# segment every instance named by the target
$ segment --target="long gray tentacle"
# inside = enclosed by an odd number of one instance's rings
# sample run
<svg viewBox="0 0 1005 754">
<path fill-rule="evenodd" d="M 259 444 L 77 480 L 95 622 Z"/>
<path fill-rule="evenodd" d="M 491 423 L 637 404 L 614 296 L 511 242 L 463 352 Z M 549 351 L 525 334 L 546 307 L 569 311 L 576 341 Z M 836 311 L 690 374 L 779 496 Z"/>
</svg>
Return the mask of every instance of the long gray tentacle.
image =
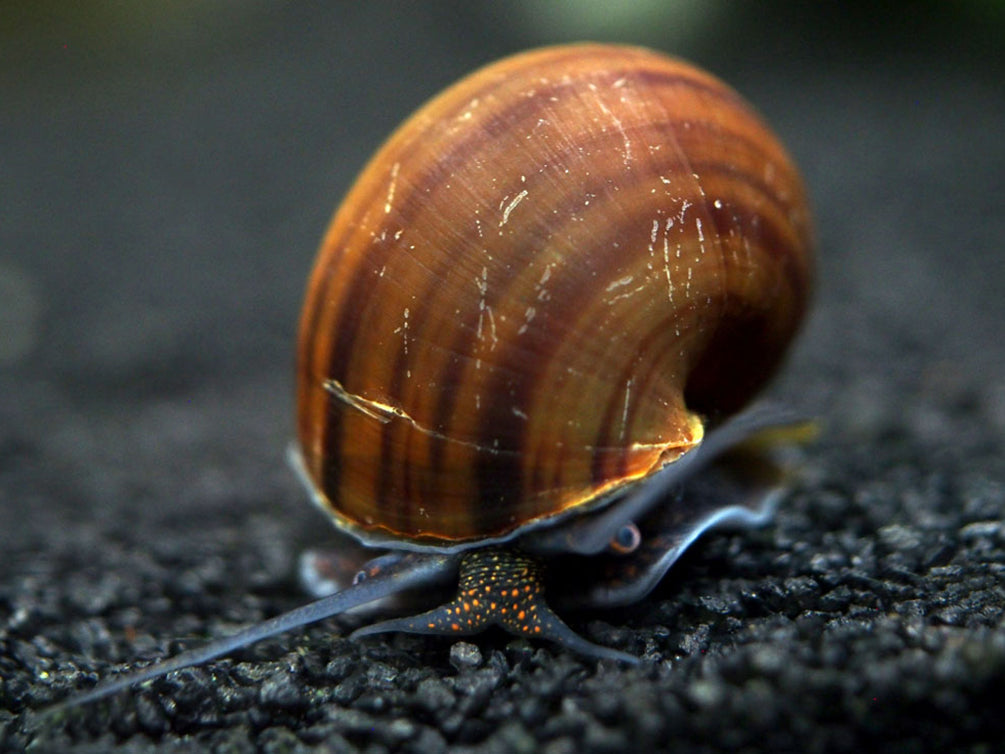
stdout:
<svg viewBox="0 0 1005 754">
<path fill-rule="evenodd" d="M 441 555 L 423 555 L 408 553 L 341 591 L 244 629 L 232 635 L 220 638 L 139 670 L 100 682 L 95 687 L 48 708 L 47 712 L 56 712 L 103 698 L 134 685 L 177 670 L 207 662 L 266 638 L 334 616 L 352 608 L 409 588 L 447 582 L 455 576 L 457 557 Z"/>
</svg>

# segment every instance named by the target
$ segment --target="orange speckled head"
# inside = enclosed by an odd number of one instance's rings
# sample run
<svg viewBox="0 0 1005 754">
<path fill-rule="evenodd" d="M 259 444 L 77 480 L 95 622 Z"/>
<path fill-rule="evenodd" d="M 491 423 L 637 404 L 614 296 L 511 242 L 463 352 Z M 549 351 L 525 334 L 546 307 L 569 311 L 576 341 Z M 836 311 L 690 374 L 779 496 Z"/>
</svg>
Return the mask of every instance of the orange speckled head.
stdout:
<svg viewBox="0 0 1005 754">
<path fill-rule="evenodd" d="M 342 526 L 423 543 L 446 544 L 496 536 L 591 503 L 656 470 L 701 442 L 705 423 L 740 409 L 775 371 L 807 308 L 812 276 L 810 219 L 800 177 L 781 145 L 749 106 L 724 83 L 686 63 L 640 48 L 580 44 L 532 51 L 492 64 L 445 90 L 409 118 L 373 157 L 334 216 L 311 275 L 301 321 L 298 357 L 298 440 L 305 470 L 325 506 Z"/>
</svg>

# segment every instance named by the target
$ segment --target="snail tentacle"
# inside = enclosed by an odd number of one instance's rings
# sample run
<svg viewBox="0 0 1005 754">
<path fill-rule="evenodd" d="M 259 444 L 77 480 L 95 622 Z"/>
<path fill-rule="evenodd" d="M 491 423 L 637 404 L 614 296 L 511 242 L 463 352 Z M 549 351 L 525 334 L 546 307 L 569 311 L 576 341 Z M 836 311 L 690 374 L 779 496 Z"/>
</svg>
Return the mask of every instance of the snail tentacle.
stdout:
<svg viewBox="0 0 1005 754">
<path fill-rule="evenodd" d="M 100 699 L 137 684 L 163 676 L 174 671 L 201 664 L 220 657 L 264 639 L 332 617 L 358 606 L 410 588 L 437 584 L 454 578 L 457 558 L 445 555 L 408 553 L 380 570 L 368 569 L 367 576 L 346 589 L 262 622 L 136 671 L 101 682 L 91 689 L 48 708 L 52 713 Z"/>
<path fill-rule="evenodd" d="M 561 608 L 606 609 L 636 603 L 650 593 L 686 550 L 708 530 L 723 526 L 750 528 L 764 526 L 772 519 L 780 499 L 787 491 L 786 480 L 780 475 L 758 481 L 745 476 L 742 481 L 730 485 L 727 493 L 722 486 L 712 485 L 712 489 L 685 489 L 686 506 L 662 506 L 654 510 L 643 523 L 641 542 L 638 549 L 627 555 L 594 556 L 594 563 L 580 564 L 575 579 L 587 585 L 579 589 L 562 591 Z M 591 566 L 599 571 L 592 575 L 583 571 Z"/>
</svg>

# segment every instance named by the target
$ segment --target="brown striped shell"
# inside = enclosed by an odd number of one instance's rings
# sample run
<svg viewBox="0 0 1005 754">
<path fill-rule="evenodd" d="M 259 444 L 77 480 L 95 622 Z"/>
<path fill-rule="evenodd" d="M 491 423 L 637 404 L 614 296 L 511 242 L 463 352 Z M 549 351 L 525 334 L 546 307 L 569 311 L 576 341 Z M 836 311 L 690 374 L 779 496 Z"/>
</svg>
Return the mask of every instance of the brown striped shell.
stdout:
<svg viewBox="0 0 1005 754">
<path fill-rule="evenodd" d="M 688 64 L 641 48 L 581 44 L 527 52 L 493 64 L 452 85 L 409 118 L 373 157 L 334 216 L 309 280 L 298 352 L 298 437 L 302 463 L 321 503 L 341 526 L 358 534 L 432 545 L 448 545 L 501 537 L 574 509 L 586 511 L 700 444 L 706 424 L 741 408 L 775 371 L 806 310 L 812 274 L 810 219 L 800 178 L 782 146 L 748 105 L 722 82 Z"/>
</svg>

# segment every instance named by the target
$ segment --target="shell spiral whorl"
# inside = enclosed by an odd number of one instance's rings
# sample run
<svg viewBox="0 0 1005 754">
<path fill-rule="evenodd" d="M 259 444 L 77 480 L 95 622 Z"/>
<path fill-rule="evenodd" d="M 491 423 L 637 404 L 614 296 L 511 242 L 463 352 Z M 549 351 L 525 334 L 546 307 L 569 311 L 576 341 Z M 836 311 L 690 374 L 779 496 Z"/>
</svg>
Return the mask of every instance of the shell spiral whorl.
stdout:
<svg viewBox="0 0 1005 754">
<path fill-rule="evenodd" d="M 508 58 L 471 75 L 430 101 L 396 131 L 363 171 L 331 223 L 309 282 L 298 350 L 298 437 L 305 470 L 336 521 L 352 530 L 376 531 L 422 543 L 449 543 L 505 534 L 525 524 L 585 505 L 646 475 L 701 442 L 704 419 L 725 416 L 745 404 L 775 371 L 807 307 L 812 275 L 809 215 L 800 178 L 781 145 L 746 103 L 723 83 L 687 64 L 638 47 L 582 45 L 542 49 Z"/>
</svg>

